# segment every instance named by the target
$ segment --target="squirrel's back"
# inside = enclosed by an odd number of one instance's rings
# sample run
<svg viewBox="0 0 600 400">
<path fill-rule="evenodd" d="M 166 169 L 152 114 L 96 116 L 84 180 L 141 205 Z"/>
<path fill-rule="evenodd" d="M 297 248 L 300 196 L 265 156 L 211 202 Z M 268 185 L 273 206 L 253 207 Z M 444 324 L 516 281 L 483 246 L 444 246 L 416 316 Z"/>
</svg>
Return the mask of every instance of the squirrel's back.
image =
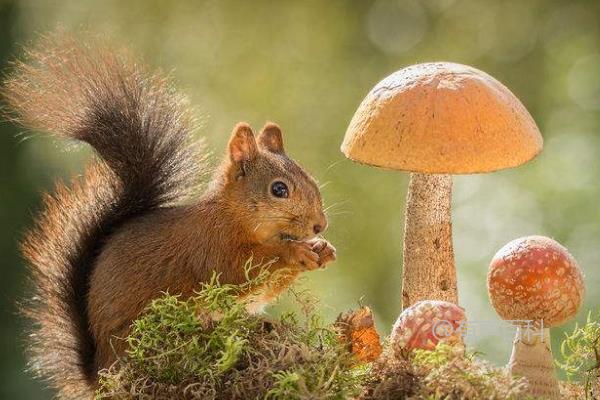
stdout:
<svg viewBox="0 0 600 400">
<path fill-rule="evenodd" d="M 14 113 L 10 117 L 28 128 L 50 132 L 56 135 L 90 144 L 98 156 L 70 186 L 58 183 L 53 194 L 44 196 L 45 207 L 34 228 L 27 233 L 23 241 L 22 250 L 30 266 L 32 284 L 35 294 L 25 307 L 25 313 L 34 323 L 31 334 L 31 367 L 50 382 L 62 398 L 88 398 L 96 382 L 95 344 L 90 331 L 87 297 L 90 277 L 95 261 L 108 237 L 127 222 L 155 210 L 178 202 L 193 189 L 204 165 L 199 147 L 191 142 L 189 135 L 193 121 L 183 98 L 176 94 L 165 77 L 149 73 L 127 55 L 98 43 L 89 47 L 61 34 L 42 39 L 35 49 L 28 51 L 26 60 L 18 63 L 2 89 L 2 96 Z"/>
</svg>

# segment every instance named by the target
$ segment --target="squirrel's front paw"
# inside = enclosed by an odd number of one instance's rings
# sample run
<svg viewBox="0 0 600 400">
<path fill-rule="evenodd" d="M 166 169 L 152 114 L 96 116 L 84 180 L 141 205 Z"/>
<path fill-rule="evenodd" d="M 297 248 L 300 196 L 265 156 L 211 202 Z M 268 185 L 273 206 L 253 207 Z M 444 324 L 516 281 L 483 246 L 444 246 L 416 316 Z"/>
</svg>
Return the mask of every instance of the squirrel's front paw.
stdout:
<svg viewBox="0 0 600 400">
<path fill-rule="evenodd" d="M 308 242 L 298 241 L 289 241 L 288 245 L 289 247 L 289 257 L 288 262 L 291 264 L 300 266 L 308 270 L 313 270 L 319 268 L 319 256 L 313 249 L 312 244 Z"/>
<path fill-rule="evenodd" d="M 317 253 L 319 257 L 318 261 L 319 267 L 324 267 L 328 263 L 333 262 L 336 258 L 336 251 L 335 247 L 330 244 L 327 240 L 320 238 L 316 238 L 307 242 L 311 245 L 313 252 Z"/>
</svg>

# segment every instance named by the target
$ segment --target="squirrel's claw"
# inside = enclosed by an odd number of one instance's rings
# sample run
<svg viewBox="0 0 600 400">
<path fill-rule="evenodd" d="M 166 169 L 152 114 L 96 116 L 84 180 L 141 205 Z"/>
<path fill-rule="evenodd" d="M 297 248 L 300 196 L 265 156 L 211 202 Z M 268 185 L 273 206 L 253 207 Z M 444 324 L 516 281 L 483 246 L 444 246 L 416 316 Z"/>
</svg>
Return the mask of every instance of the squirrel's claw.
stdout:
<svg viewBox="0 0 600 400">
<path fill-rule="evenodd" d="M 334 261 L 336 258 L 336 251 L 335 247 L 330 244 L 327 240 L 321 238 L 317 238 L 310 241 L 312 247 L 312 251 L 316 253 L 319 257 L 318 261 L 319 267 L 323 268 L 327 264 Z"/>
<path fill-rule="evenodd" d="M 312 249 L 312 245 L 310 243 L 301 241 L 288 241 L 290 248 L 290 264 L 298 265 L 305 269 L 310 270 L 314 270 L 319 268 L 319 255 Z"/>
</svg>

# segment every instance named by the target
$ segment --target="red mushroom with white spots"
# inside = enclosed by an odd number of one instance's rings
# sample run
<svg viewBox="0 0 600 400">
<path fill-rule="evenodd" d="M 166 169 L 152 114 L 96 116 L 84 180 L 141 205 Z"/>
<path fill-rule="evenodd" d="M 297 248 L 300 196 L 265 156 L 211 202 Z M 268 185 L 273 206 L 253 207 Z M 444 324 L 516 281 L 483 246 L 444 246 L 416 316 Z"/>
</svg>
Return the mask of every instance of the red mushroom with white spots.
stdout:
<svg viewBox="0 0 600 400">
<path fill-rule="evenodd" d="M 450 302 L 433 300 L 426 300 L 418 302 L 407 308 L 401 313 L 393 327 L 390 339 L 392 349 L 396 352 L 417 349 L 432 350 L 441 342 L 452 344 L 462 343 L 462 335 L 466 318 L 464 309 Z"/>
<path fill-rule="evenodd" d="M 584 295 L 584 284 L 582 272 L 576 261 L 567 249 L 552 239 L 541 236 L 529 236 L 512 241 L 499 250 L 491 261 L 488 277 L 488 290 L 491 302 L 500 317 L 511 322 L 518 327 L 509 366 L 512 375 L 525 376 L 528 380 L 531 394 L 546 399 L 560 399 L 560 392 L 555 372 L 551 348 L 549 328 L 558 326 L 575 316 L 582 303 Z"/>
</svg>

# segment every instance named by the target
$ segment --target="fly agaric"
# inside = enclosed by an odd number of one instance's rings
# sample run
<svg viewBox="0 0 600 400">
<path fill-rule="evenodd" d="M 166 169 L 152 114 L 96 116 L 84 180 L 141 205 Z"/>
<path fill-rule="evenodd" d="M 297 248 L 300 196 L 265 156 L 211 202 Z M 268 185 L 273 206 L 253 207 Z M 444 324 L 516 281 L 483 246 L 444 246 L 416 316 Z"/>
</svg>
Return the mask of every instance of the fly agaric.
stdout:
<svg viewBox="0 0 600 400">
<path fill-rule="evenodd" d="M 369 93 L 360 105 L 349 125 L 341 149 L 348 158 L 365 164 L 391 169 L 411 172 L 406 208 L 402 292 L 403 308 L 421 300 L 434 299 L 458 303 L 458 298 L 451 229 L 451 174 L 484 173 L 518 166 L 532 159 L 542 150 L 543 140 L 535 122 L 520 101 L 500 82 L 483 72 L 471 67 L 453 63 L 438 62 L 414 65 L 396 72 L 379 82 Z"/>
<path fill-rule="evenodd" d="M 491 302 L 500 317 L 516 325 L 517 331 L 509 364 L 509 368 L 512 374 L 526 377 L 529 382 L 530 394 L 546 399 L 560 399 L 560 392 L 555 372 L 551 348 L 549 328 L 558 326 L 575 316 L 583 300 L 584 286 L 582 271 L 567 249 L 552 239 L 541 236 L 530 236 L 511 241 L 497 252 L 491 262 L 488 274 L 488 290 Z"/>
<path fill-rule="evenodd" d="M 418 302 L 407 308 L 401 313 L 393 327 L 390 339 L 392 349 L 397 354 L 415 349 L 433 350 L 440 341 L 449 344 L 462 343 L 462 335 L 464 331 L 466 319 L 464 309 L 450 302 L 429 300 Z"/>
</svg>

